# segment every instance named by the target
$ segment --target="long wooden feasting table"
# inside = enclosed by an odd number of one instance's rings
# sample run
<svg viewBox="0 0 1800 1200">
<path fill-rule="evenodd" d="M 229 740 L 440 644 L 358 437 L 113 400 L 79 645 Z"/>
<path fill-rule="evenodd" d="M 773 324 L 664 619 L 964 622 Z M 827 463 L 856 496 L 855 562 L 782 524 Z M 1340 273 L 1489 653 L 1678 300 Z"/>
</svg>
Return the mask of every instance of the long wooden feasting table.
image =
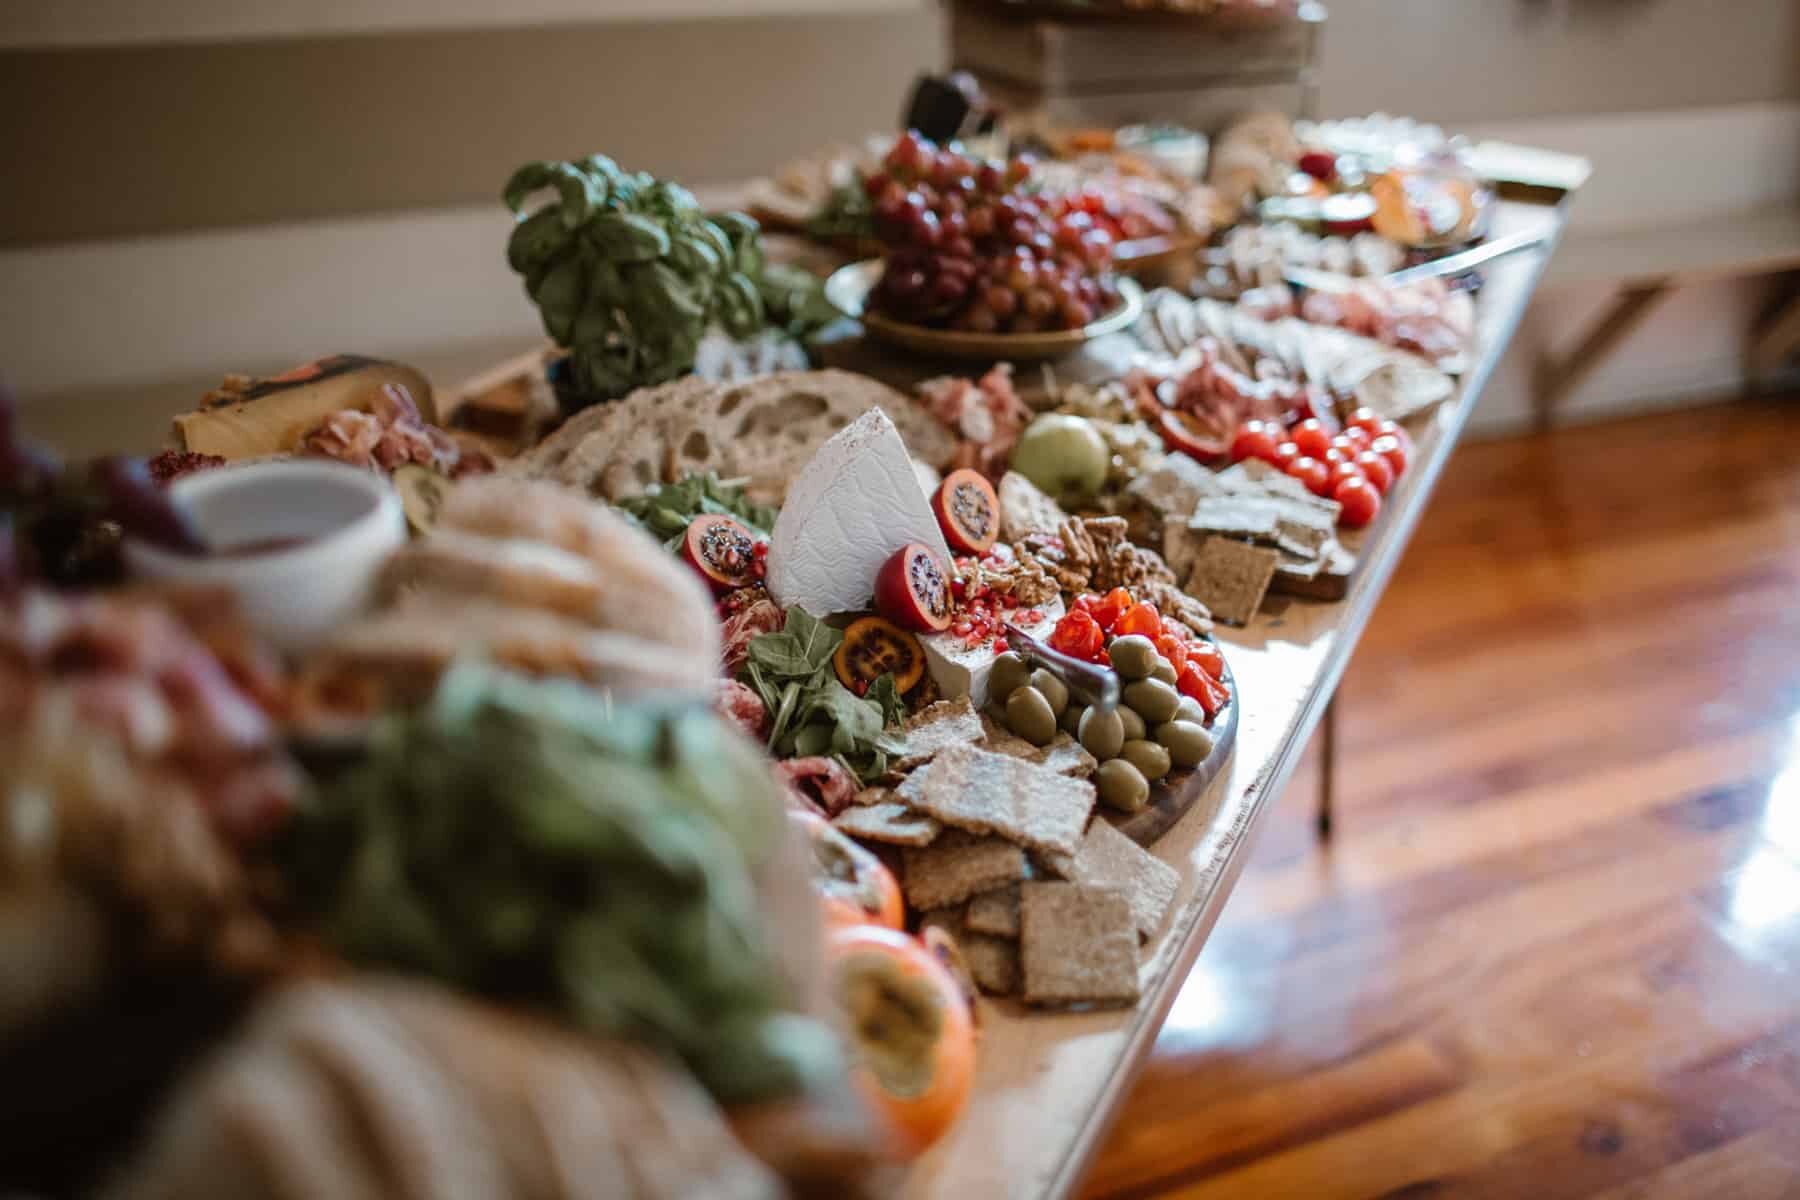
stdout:
<svg viewBox="0 0 1800 1200">
<path fill-rule="evenodd" d="M 1155 854 L 1180 869 L 1182 880 L 1171 917 L 1149 948 L 1142 970 L 1144 997 L 1133 1010 L 1069 1014 L 1036 1013 L 1005 1003 L 985 1003 L 976 1095 L 960 1123 L 910 1171 L 902 1193 L 909 1198 L 1062 1197 L 1074 1193 L 1232 891 L 1258 830 L 1292 775 L 1468 420 L 1523 314 L 1565 219 L 1564 207 L 1502 202 L 1495 235 L 1539 227 L 1549 236 L 1542 248 L 1490 263 L 1479 303 L 1476 359 L 1454 398 L 1411 425 L 1417 453 L 1361 546 L 1359 566 L 1345 600 L 1334 604 L 1273 601 L 1247 630 L 1221 629 L 1219 639 L 1240 687 L 1241 721 L 1234 760 L 1188 814 L 1152 848 Z"/>
</svg>

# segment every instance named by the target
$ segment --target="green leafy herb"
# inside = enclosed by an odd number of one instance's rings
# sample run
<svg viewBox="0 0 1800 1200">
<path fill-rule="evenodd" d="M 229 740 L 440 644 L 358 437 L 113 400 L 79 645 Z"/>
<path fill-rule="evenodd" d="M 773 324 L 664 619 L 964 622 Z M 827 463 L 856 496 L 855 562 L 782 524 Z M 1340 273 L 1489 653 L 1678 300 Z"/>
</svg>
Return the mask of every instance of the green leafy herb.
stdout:
<svg viewBox="0 0 1800 1200">
<path fill-rule="evenodd" d="M 771 716 L 770 749 L 779 757 L 837 756 L 865 784 L 886 773 L 890 757 L 903 751 L 899 738 L 888 730 L 904 721 L 907 712 L 891 673 L 878 678 L 865 697 L 857 697 L 836 678 L 831 659 L 843 640 L 843 634 L 798 606 L 787 609 L 783 629 L 751 639 L 739 679 L 756 692 Z"/>
<path fill-rule="evenodd" d="M 575 381 L 586 392 L 609 397 L 675 378 L 692 370 L 703 332 L 717 322 L 734 338 L 744 339 L 771 325 L 809 332 L 823 321 L 817 302 L 796 289 L 799 281 L 766 265 L 756 222 L 740 213 L 707 214 L 687 189 L 641 172 L 626 173 L 607 157 L 596 155 L 575 161 L 529 163 L 515 171 L 503 190 L 503 200 L 518 218 L 506 249 L 508 263 L 523 279 L 549 337 L 568 349 Z M 527 213 L 529 197 L 549 188 L 555 199 Z"/>
<path fill-rule="evenodd" d="M 299 814 L 279 849 L 303 908 L 316 915 L 328 942 L 350 962 L 420 971 L 476 993 L 542 1005 L 594 1034 L 647 1039 L 678 1054 L 721 1101 L 735 1103 L 789 1094 L 835 1064 L 837 1051 L 827 1029 L 790 1013 L 774 945 L 759 913 L 754 878 L 782 832 L 781 806 L 761 757 L 698 705 L 616 705 L 583 687 L 535 681 L 465 664 L 450 671 L 426 708 L 380 722 L 365 758 L 323 787 Z"/>
<path fill-rule="evenodd" d="M 765 537 L 772 533 L 778 509 L 750 502 L 742 488 L 724 485 L 713 472 L 688 475 L 678 483 L 660 486 L 642 495 L 621 500 L 617 506 L 622 512 L 673 549 L 695 516 L 706 514 L 729 515 Z"/>
</svg>

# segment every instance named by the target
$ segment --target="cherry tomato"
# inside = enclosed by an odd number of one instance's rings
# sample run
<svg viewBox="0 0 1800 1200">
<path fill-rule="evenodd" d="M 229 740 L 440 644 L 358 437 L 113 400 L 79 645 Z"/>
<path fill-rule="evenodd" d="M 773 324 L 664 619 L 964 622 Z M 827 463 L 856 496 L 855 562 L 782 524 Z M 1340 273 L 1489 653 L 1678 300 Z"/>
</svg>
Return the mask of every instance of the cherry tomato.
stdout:
<svg viewBox="0 0 1800 1200">
<path fill-rule="evenodd" d="M 1370 408 L 1364 406 L 1356 409 L 1351 415 L 1347 423 L 1348 427 L 1362 429 L 1372 437 L 1377 435 L 1382 431 L 1381 426 L 1386 419 Z"/>
<path fill-rule="evenodd" d="M 1365 450 L 1356 457 L 1356 463 L 1362 470 L 1367 479 L 1381 495 L 1385 497 L 1395 478 L 1393 469 L 1387 458 L 1373 451 Z"/>
<path fill-rule="evenodd" d="M 1323 454 L 1318 457 L 1327 464 L 1328 468 L 1334 468 L 1339 464 L 1351 461 L 1354 457 L 1354 453 L 1346 451 L 1342 448 L 1334 444 L 1328 446 Z"/>
<path fill-rule="evenodd" d="M 1377 437 L 1370 445 L 1369 451 L 1386 459 L 1396 479 L 1404 473 L 1408 464 L 1407 447 L 1395 436 L 1390 434 Z"/>
<path fill-rule="evenodd" d="M 1338 522 L 1344 527 L 1354 529 L 1363 528 L 1372 522 L 1378 513 L 1381 505 L 1380 493 L 1366 479 L 1358 480 L 1345 480 L 1333 492 L 1333 498 L 1342 506 Z"/>
<path fill-rule="evenodd" d="M 1197 665 L 1214 680 L 1222 680 L 1224 673 L 1224 659 L 1217 645 L 1211 642 L 1196 639 L 1187 643 L 1186 648 L 1187 661 Z"/>
<path fill-rule="evenodd" d="M 1241 426 L 1231 446 L 1230 457 L 1235 464 L 1251 457 L 1271 462 L 1280 438 L 1278 432 L 1270 429 L 1267 423 L 1259 420 L 1250 420 Z"/>
<path fill-rule="evenodd" d="M 903 933 L 871 925 L 833 931 L 828 948 L 831 991 L 842 1006 L 843 1023 L 855 1060 L 851 1073 L 856 1085 L 891 1129 L 905 1156 L 914 1157 L 934 1143 L 960 1117 L 972 1090 L 976 1051 L 975 1034 L 969 1005 L 954 977 L 927 947 Z"/>
<path fill-rule="evenodd" d="M 1303 483 L 1316 495 L 1325 495 L 1329 477 L 1329 468 L 1325 463 L 1312 457 L 1303 455 L 1290 463 L 1285 470 L 1287 474 Z"/>
<path fill-rule="evenodd" d="M 1366 448 L 1375 435 L 1368 430 L 1359 426 L 1349 426 L 1339 436 L 1337 440 L 1342 443 L 1352 446 L 1359 452 Z"/>
<path fill-rule="evenodd" d="M 1157 651 L 1162 657 L 1166 658 L 1178 673 L 1188 660 L 1188 644 L 1174 634 L 1165 632 L 1154 640 Z"/>
<path fill-rule="evenodd" d="M 1302 454 L 1316 458 L 1323 458 L 1331 444 L 1331 435 L 1322 422 L 1316 418 L 1308 418 L 1298 423 L 1290 433 L 1290 437 Z"/>
<path fill-rule="evenodd" d="M 1198 664 L 1191 662 L 1178 674 L 1177 689 L 1179 693 L 1195 700 L 1202 708 L 1209 719 L 1217 714 L 1224 706 L 1227 699 L 1226 693 Z"/>
<path fill-rule="evenodd" d="M 1294 461 L 1301 456 L 1298 446 L 1290 440 L 1277 443 L 1272 459 L 1267 460 L 1285 472 Z"/>
<path fill-rule="evenodd" d="M 1339 485 L 1348 480 L 1366 480 L 1366 475 L 1359 465 L 1351 461 L 1334 463 L 1331 468 L 1328 485 L 1333 494 Z"/>
<path fill-rule="evenodd" d="M 901 892 L 893 873 L 871 852 L 842 833 L 814 812 L 791 811 L 789 817 L 807 835 L 812 853 L 812 884 L 820 899 L 827 925 L 880 925 L 894 930 L 904 927 L 904 906 Z"/>
<path fill-rule="evenodd" d="M 1129 592 L 1122 587 L 1115 587 L 1102 598 L 1090 611 L 1102 630 L 1109 633 L 1113 631 L 1119 619 L 1133 605 L 1133 599 Z"/>
<path fill-rule="evenodd" d="M 1100 597 L 1093 593 L 1084 593 L 1076 597 L 1069 611 L 1084 611 L 1093 614 L 1100 602 Z"/>
<path fill-rule="evenodd" d="M 1097 620 L 1088 612 L 1078 609 L 1064 615 L 1057 623 L 1048 640 L 1049 647 L 1058 651 L 1086 661 L 1092 661 L 1104 648 L 1105 634 Z"/>
<path fill-rule="evenodd" d="M 1146 602 L 1140 602 L 1131 606 L 1115 624 L 1112 631 L 1115 636 L 1141 635 L 1154 640 L 1163 634 L 1163 626 L 1158 609 Z"/>
</svg>

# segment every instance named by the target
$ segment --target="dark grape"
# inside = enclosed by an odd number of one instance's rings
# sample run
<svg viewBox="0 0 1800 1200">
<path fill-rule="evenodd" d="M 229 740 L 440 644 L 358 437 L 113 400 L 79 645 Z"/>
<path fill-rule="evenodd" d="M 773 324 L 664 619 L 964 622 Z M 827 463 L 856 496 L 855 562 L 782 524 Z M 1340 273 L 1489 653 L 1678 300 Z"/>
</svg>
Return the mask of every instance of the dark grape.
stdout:
<svg viewBox="0 0 1800 1200">
<path fill-rule="evenodd" d="M 963 236 L 947 237 L 943 238 L 942 247 L 945 254 L 971 260 L 975 254 L 975 249 L 971 240 Z"/>
<path fill-rule="evenodd" d="M 877 171 L 864 176 L 862 184 L 865 195 L 872 201 L 882 195 L 893 181 L 886 172 Z"/>
<path fill-rule="evenodd" d="M 940 223 L 936 213 L 929 210 L 915 212 L 908 220 L 908 235 L 915 245 L 925 247 L 931 247 L 937 244 L 940 231 Z"/>
<path fill-rule="evenodd" d="M 895 272 L 889 272 L 887 278 L 891 280 L 890 290 L 897 298 L 912 299 L 921 295 L 926 287 L 927 279 L 924 271 L 917 268 L 905 268 Z"/>
<path fill-rule="evenodd" d="M 974 238 L 986 238 L 992 236 L 995 230 L 994 210 L 990 207 L 983 206 L 970 209 L 967 214 L 966 223 L 968 235 Z"/>
<path fill-rule="evenodd" d="M 994 160 L 986 160 L 979 167 L 976 173 L 976 184 L 982 193 L 993 194 L 999 192 L 1005 185 L 1005 170 L 1004 165 Z"/>
<path fill-rule="evenodd" d="M 967 296 L 969 288 L 968 281 L 956 275 L 947 273 L 938 275 L 931 285 L 931 298 L 934 308 L 958 304 Z"/>
<path fill-rule="evenodd" d="M 999 320 L 992 309 L 978 303 L 966 311 L 963 315 L 966 328 L 973 332 L 982 333 L 993 333 L 999 328 Z"/>
<path fill-rule="evenodd" d="M 1056 249 L 1055 243 L 1048 233 L 1041 230 L 1031 235 L 1028 243 L 1040 258 L 1048 259 L 1054 256 Z"/>
<path fill-rule="evenodd" d="M 1030 245 L 1036 228 L 1031 221 L 1023 217 L 1012 219 L 1006 229 L 1006 239 L 1016 245 Z"/>
<path fill-rule="evenodd" d="M 90 479 L 105 499 L 108 513 L 127 533 L 162 549 L 188 554 L 204 554 L 205 546 L 184 513 L 175 507 L 165 492 L 154 483 L 143 460 L 114 456 L 96 460 L 90 467 Z"/>
<path fill-rule="evenodd" d="M 918 170 L 922 164 L 923 156 L 930 144 L 920 137 L 915 131 L 909 130 L 898 138 L 886 157 L 886 165 L 891 169 Z"/>
<path fill-rule="evenodd" d="M 1022 296 L 1036 284 L 1038 273 L 1036 263 L 1028 259 L 1023 261 L 1015 260 L 1007 278 L 1007 286 Z"/>
<path fill-rule="evenodd" d="M 1093 319 L 1092 310 L 1084 303 L 1078 300 L 1066 300 L 1059 309 L 1065 328 L 1080 328 L 1090 323 Z"/>
<path fill-rule="evenodd" d="M 1050 290 L 1044 286 L 1032 287 L 1023 294 L 1023 308 L 1025 313 L 1032 318 L 1041 320 L 1051 315 L 1056 310 L 1056 301 Z"/>
<path fill-rule="evenodd" d="M 996 316 L 1003 319 L 1011 316 L 1017 308 L 1018 296 L 1012 289 L 1000 286 L 991 286 L 983 293 L 983 299 L 987 307 L 993 311 Z"/>
</svg>

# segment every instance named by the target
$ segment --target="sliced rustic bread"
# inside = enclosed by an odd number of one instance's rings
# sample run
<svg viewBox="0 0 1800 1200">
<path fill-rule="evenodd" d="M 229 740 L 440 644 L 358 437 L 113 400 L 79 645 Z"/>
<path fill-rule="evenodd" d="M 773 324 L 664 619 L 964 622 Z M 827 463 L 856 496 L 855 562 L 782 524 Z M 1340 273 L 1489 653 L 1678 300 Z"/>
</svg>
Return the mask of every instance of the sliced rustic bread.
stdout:
<svg viewBox="0 0 1800 1200">
<path fill-rule="evenodd" d="M 695 472 L 711 471 L 724 478 L 747 480 L 753 497 L 779 502 L 791 480 L 826 440 L 873 407 L 881 407 L 893 421 L 913 456 L 941 469 L 955 451 L 955 436 L 917 401 L 873 379 L 845 371 L 780 372 L 740 384 L 713 383 L 691 378 L 636 392 L 615 403 L 581 414 L 520 459 L 513 469 L 529 477 L 551 478 L 615 501 Z"/>
</svg>

